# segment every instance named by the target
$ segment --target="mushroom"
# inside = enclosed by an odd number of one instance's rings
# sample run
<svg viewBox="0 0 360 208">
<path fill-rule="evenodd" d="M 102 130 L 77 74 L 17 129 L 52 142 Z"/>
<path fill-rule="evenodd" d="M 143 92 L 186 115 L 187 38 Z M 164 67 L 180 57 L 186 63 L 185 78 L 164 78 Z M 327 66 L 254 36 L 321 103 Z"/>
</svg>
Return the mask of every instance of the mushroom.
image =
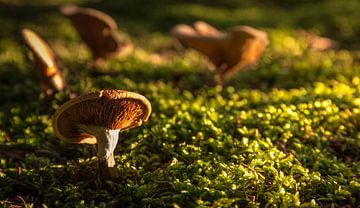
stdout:
<svg viewBox="0 0 360 208">
<path fill-rule="evenodd" d="M 69 100 L 57 109 L 52 118 L 52 123 L 55 135 L 64 142 L 78 144 L 97 144 L 97 153 L 100 175 L 102 179 L 118 180 L 119 172 L 115 165 L 114 155 L 114 151 L 118 141 L 118 136 L 119 132 L 139 126 L 148 120 L 151 113 L 151 104 L 145 97 L 137 93 L 120 90 L 102 90 L 97 92 L 92 93 Z"/>
<path fill-rule="evenodd" d="M 334 49 L 338 49 L 339 47 L 339 46 L 338 42 L 326 37 L 320 36 L 312 32 L 311 32 L 304 30 L 299 30 L 298 33 L 299 36 L 305 40 L 308 46 L 308 48 L 311 48 L 320 51 L 322 51 Z"/>
<path fill-rule="evenodd" d="M 176 25 L 171 31 L 171 35 L 183 43 L 207 56 L 212 63 L 216 66 L 215 81 L 218 84 L 222 84 L 230 78 L 236 72 L 248 66 L 255 65 L 268 43 L 267 33 L 248 26 L 234 26 L 228 33 L 224 33 L 204 22 L 198 21 L 191 26 L 183 24 Z"/>
<path fill-rule="evenodd" d="M 53 52 L 46 42 L 36 34 L 36 33 L 29 29 L 24 29 L 20 32 L 27 48 L 32 52 L 33 56 L 33 61 L 36 67 L 38 68 L 40 77 L 40 87 L 42 92 L 49 96 L 53 94 L 54 92 L 63 90 L 65 83 L 62 74 L 57 65 L 55 57 Z"/>
<path fill-rule="evenodd" d="M 116 57 L 120 58 L 124 57 L 133 51 L 133 45 L 129 42 L 121 41 L 116 31 L 117 29 L 117 25 L 113 18 L 106 14 L 100 11 L 94 9 L 88 8 L 84 8 L 78 7 L 74 5 L 65 5 L 60 8 L 60 12 L 71 20 L 74 26 L 83 40 L 91 51 L 93 55 L 93 59 L 95 60 L 95 64 L 100 65 L 107 58 L 112 57 Z"/>
</svg>

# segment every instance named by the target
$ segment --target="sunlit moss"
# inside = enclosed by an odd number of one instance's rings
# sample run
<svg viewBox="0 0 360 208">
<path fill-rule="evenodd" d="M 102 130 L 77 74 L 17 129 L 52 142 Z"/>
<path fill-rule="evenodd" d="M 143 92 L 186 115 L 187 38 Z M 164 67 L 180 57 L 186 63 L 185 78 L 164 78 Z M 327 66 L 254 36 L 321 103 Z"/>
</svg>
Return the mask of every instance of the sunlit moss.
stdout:
<svg viewBox="0 0 360 208">
<path fill-rule="evenodd" d="M 156 29 L 158 24 L 166 22 L 162 29 L 168 31 L 171 22 L 190 21 L 197 19 L 207 20 L 222 29 L 238 24 L 254 23 L 268 32 L 271 42 L 255 70 L 243 70 L 233 77 L 228 86 L 212 86 L 213 68 L 203 56 L 193 50 L 182 49 L 175 52 L 170 38 L 164 33 L 144 30 L 129 18 L 123 24 L 136 29 L 123 36 L 134 40 L 137 45 L 134 53 L 124 60 L 112 59 L 106 62 L 103 69 L 98 71 L 91 67 L 90 54 L 66 19 L 59 16 L 53 9 L 16 25 L 12 25 L 19 20 L 6 21 L 3 26 L 9 29 L 0 42 L 0 205 L 14 204 L 55 207 L 189 207 L 279 207 L 356 206 L 359 202 L 360 179 L 356 177 L 360 172 L 359 156 L 360 152 L 360 67 L 357 52 L 346 50 L 317 51 L 309 49 L 305 40 L 298 35 L 296 30 L 300 20 L 304 20 L 304 9 L 313 19 L 322 18 L 330 11 L 342 15 L 329 18 L 326 25 L 316 26 L 321 33 L 337 27 L 341 34 L 333 34 L 343 40 L 357 40 L 355 33 L 358 27 L 353 27 L 357 21 L 347 22 L 345 14 L 338 9 L 331 7 L 333 0 L 319 3 L 330 10 L 307 10 L 317 5 L 301 3 L 297 1 L 283 1 L 270 11 L 269 6 L 272 0 L 258 7 L 246 2 L 226 0 L 219 7 L 197 3 L 168 4 L 162 1 L 152 9 L 135 7 L 142 16 L 151 12 L 146 29 Z M 121 132 L 116 155 L 117 166 L 121 172 L 121 182 L 101 184 L 96 169 L 95 147 L 89 146 L 67 145 L 55 138 L 51 124 L 51 114 L 70 97 L 105 88 L 114 88 L 140 92 L 152 102 L 153 112 L 148 124 L 131 131 Z M 46 37 L 57 55 L 68 84 L 67 90 L 56 94 L 50 102 L 39 95 L 39 87 L 34 66 L 26 59 L 27 55 L 19 39 L 7 35 L 11 29 L 25 25 L 37 30 Z M 121 20 L 126 13 L 116 13 L 113 4 L 129 4 L 125 1 L 118 2 L 109 1 L 99 4 Z M 358 3 L 353 2 L 344 8 L 351 13 Z M 69 1 L 56 1 L 45 5 L 55 5 Z M 38 0 L 30 5 L 46 3 Z M 25 202 L 19 202 L 18 194 Z M 13 5 L 22 5 L 16 0 Z M 32 22 L 39 19 L 44 21 Z"/>
</svg>

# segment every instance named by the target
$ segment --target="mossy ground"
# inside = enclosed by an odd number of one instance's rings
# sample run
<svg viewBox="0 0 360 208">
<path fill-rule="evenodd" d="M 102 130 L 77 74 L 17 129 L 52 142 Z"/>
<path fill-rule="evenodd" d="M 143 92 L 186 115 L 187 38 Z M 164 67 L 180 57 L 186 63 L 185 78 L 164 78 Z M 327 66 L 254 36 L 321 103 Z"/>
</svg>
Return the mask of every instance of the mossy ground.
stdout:
<svg viewBox="0 0 360 208">
<path fill-rule="evenodd" d="M 38 0 L 29 2 L 0 0 L 0 20 L 2 28 L 0 32 L 0 206 L 53 207 L 270 207 L 358 207 L 360 202 L 360 66 L 359 62 L 360 4 L 357 0 L 339 1 L 335 0 L 309 1 L 281 0 L 253 1 L 181 1 L 175 5 L 172 1 L 157 0 L 153 1 L 51 1 Z M 95 150 L 93 146 L 64 144 L 55 137 L 51 125 L 51 114 L 72 95 L 78 95 L 105 88 L 131 90 L 145 95 L 152 103 L 153 113 L 147 125 L 120 134 L 120 139 L 116 152 L 116 161 L 121 173 L 121 183 L 99 184 L 96 168 Z M 271 42 L 255 70 L 245 70 L 238 73 L 225 88 L 211 85 L 213 73 L 204 57 L 190 49 L 175 50 L 168 32 L 175 23 L 190 23 L 200 18 L 222 29 L 238 24 L 246 24 L 267 30 Z M 110 13 L 117 21 L 124 37 L 132 40 L 137 47 L 131 56 L 123 60 L 108 60 L 101 74 L 89 71 L 90 54 L 79 38 L 69 21 L 58 14 L 57 5 L 70 2 L 97 8 Z M 40 95 L 34 67 L 27 59 L 27 52 L 20 39 L 19 30 L 27 26 L 42 36 L 54 50 L 69 86 L 52 100 L 46 100 Z M 300 28 L 313 30 L 339 41 L 342 50 L 316 51 L 308 48 L 306 42 L 296 31 Z"/>
</svg>

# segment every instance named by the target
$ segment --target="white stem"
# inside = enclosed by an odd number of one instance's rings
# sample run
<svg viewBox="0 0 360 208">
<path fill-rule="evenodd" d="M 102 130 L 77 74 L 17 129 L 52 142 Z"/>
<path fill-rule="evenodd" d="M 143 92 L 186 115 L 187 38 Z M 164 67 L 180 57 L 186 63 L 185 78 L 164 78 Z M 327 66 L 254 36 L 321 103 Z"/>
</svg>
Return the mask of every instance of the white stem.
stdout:
<svg viewBox="0 0 360 208">
<path fill-rule="evenodd" d="M 106 160 L 108 163 L 108 167 L 113 167 L 115 166 L 115 162 L 113 154 L 114 151 L 118 142 L 118 140 L 119 130 L 115 130 L 107 129 L 102 127 L 102 131 L 98 131 L 98 137 L 97 135 L 98 143 L 98 156 L 99 160 Z"/>
<path fill-rule="evenodd" d="M 105 179 L 116 180 L 119 174 L 117 169 L 115 165 L 114 154 L 113 154 L 117 144 L 120 129 L 114 130 L 99 126 L 85 125 L 78 125 L 83 131 L 93 135 L 97 137 L 98 150 L 97 155 L 99 162 L 99 167 L 101 176 Z"/>
</svg>

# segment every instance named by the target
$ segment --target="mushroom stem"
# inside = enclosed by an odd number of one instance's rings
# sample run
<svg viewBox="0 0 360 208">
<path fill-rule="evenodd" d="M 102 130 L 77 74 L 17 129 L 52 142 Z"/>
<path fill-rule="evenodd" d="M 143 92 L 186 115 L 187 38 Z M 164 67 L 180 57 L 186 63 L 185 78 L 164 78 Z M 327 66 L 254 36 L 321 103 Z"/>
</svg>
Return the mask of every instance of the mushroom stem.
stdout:
<svg viewBox="0 0 360 208">
<path fill-rule="evenodd" d="M 100 131 L 98 135 L 98 151 L 97 155 L 98 157 L 100 174 L 101 178 L 105 179 L 114 180 L 118 179 L 119 175 L 119 172 L 115 164 L 114 154 L 113 153 L 116 147 L 118 141 L 119 129 L 114 130 L 103 128 L 103 131 Z"/>
<path fill-rule="evenodd" d="M 78 125 L 84 132 L 89 133 L 93 135 L 96 135 L 97 139 L 98 148 L 97 149 L 97 154 L 99 166 L 100 175 L 101 179 L 105 180 L 109 180 L 116 181 L 119 176 L 119 171 L 116 167 L 115 161 L 113 153 L 115 149 L 118 142 L 118 138 L 120 129 L 109 129 L 104 127 L 88 125 Z"/>
</svg>

